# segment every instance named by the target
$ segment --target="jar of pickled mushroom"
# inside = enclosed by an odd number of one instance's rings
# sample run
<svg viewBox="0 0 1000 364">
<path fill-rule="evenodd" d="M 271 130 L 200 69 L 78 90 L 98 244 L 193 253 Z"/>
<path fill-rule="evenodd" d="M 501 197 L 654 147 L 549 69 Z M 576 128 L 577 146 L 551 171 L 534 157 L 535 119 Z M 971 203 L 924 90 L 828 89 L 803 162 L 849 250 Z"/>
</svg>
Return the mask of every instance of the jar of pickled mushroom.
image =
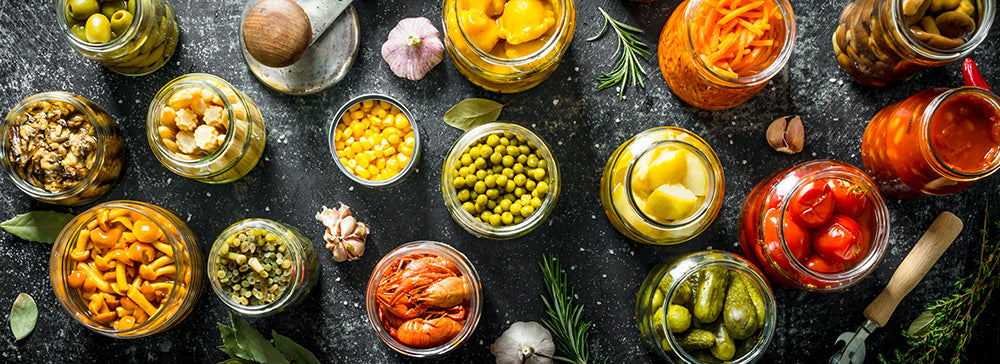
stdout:
<svg viewBox="0 0 1000 364">
<path fill-rule="evenodd" d="M 316 283 L 319 273 L 317 257 L 313 244 L 299 229 L 289 225 L 265 219 L 254 218 L 240 221 L 230 226 L 221 233 L 214 243 L 208 255 L 209 281 L 215 294 L 233 311 L 248 316 L 266 316 L 284 311 L 302 302 Z"/>
<path fill-rule="evenodd" d="M 165 64 L 175 50 L 179 37 L 179 30 L 171 4 L 166 0 L 56 0 L 57 22 L 70 45 L 79 53 L 86 57 L 100 62 L 113 71 L 124 75 L 141 75 L 153 72 Z"/>
<path fill-rule="evenodd" d="M 762 89 L 784 66 L 791 55 L 796 33 L 795 18 L 790 3 L 786 0 L 765 0 L 758 2 L 747 0 L 718 1 L 702 0 L 686 0 L 676 7 L 662 30 L 659 41 L 658 54 L 661 71 L 668 85 L 679 98 L 696 107 L 712 110 L 729 108 L 743 103 Z"/>
<path fill-rule="evenodd" d="M 833 49 L 839 65 L 859 83 L 869 86 L 882 86 L 890 82 L 906 80 L 924 68 L 940 66 L 954 62 L 968 55 L 986 38 L 995 14 L 995 1 L 971 0 L 856 0 L 846 5 L 841 13 L 833 39 Z"/>
<path fill-rule="evenodd" d="M 14 184 L 23 192 L 35 199 L 47 203 L 65 205 L 77 205 L 90 202 L 105 194 L 120 175 L 124 158 L 124 144 L 118 124 L 107 112 L 83 97 L 60 91 L 52 91 L 33 95 L 16 104 L 0 125 L 0 163 Z"/>
<path fill-rule="evenodd" d="M 830 160 L 814 160 L 780 171 L 757 184 L 743 203 L 739 219 L 740 229 L 739 239 L 743 254 L 762 268 L 770 281 L 785 287 L 819 292 L 842 290 L 857 283 L 872 273 L 883 257 L 889 239 L 889 219 L 887 205 L 872 179 L 858 168 L 842 162 Z"/>
<path fill-rule="evenodd" d="M 371 325 L 381 340 L 394 350 L 409 357 L 426 358 L 444 355 L 468 340 L 475 330 L 481 316 L 483 297 L 482 288 L 478 274 L 466 256 L 449 245 L 439 242 L 415 241 L 401 245 L 384 256 L 377 264 L 367 285 L 366 298 L 366 309 Z"/>
<path fill-rule="evenodd" d="M 724 192 L 724 176 L 720 161 L 714 151 L 703 139 L 691 132 L 677 127 L 658 127 L 640 133 L 617 148 L 604 167 L 600 187 L 600 195 L 605 214 L 618 231 L 634 241 L 647 244 L 667 245 L 680 243 L 691 239 L 706 229 L 714 220 L 721 208 Z"/>
<path fill-rule="evenodd" d="M 1000 97 L 993 93 L 977 87 L 962 87 L 954 89 L 934 88 L 921 91 L 900 102 L 885 107 L 875 115 L 865 130 L 862 143 L 862 156 L 865 168 L 872 176 L 881 190 L 888 195 L 899 198 L 915 199 L 925 196 L 945 195 L 957 192 L 1000 169 Z"/>
<path fill-rule="evenodd" d="M 548 218 L 555 206 L 559 195 L 561 183 L 558 164 L 550 147 L 542 138 L 527 128 L 508 122 L 492 122 L 469 129 L 453 145 L 446 156 L 442 171 L 441 187 L 445 202 L 452 217 L 462 228 L 476 236 L 492 239 L 510 239 L 522 236 L 533 230 Z"/>
<path fill-rule="evenodd" d="M 777 326 L 777 310 L 771 287 L 755 265 L 740 255 L 718 250 L 709 250 L 666 259 L 653 268 L 640 286 L 636 304 L 636 318 L 640 334 L 647 348 L 673 363 L 689 364 L 712 363 L 754 363 L 760 359 L 772 340 Z"/>
<path fill-rule="evenodd" d="M 183 75 L 169 82 L 158 91 L 150 105 L 147 116 L 147 138 L 154 155 L 169 170 L 181 176 L 207 183 L 227 183 L 237 180 L 246 174 L 255 166 L 262 155 L 266 139 L 264 121 L 260 111 L 252 100 L 223 79 L 213 75 L 196 73 Z"/>
<path fill-rule="evenodd" d="M 553 73 L 572 40 L 575 27 L 576 12 L 573 0 L 493 0 L 485 1 L 463 0 L 444 0 L 442 10 L 445 46 L 458 71 L 473 83 L 491 91 L 506 93 L 520 92 L 536 86 Z"/>
<path fill-rule="evenodd" d="M 52 249 L 49 265 L 50 280 L 56 296 L 62 306 L 74 319 L 95 332 L 114 338 L 138 338 L 166 331 L 183 320 L 198 302 L 204 281 L 204 266 L 201 249 L 187 225 L 173 213 L 158 206 L 136 201 L 110 201 L 95 206 L 75 217 L 60 232 Z"/>
</svg>

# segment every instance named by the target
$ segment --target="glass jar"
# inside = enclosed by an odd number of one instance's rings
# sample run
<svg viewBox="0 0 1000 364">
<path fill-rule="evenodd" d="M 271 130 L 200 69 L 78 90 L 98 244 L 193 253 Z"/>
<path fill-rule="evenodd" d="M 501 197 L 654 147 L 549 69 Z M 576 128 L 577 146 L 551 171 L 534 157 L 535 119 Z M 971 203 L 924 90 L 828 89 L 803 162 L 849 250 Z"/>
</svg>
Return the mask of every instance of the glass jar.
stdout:
<svg viewBox="0 0 1000 364">
<path fill-rule="evenodd" d="M 707 11 L 704 7 L 717 11 L 713 2 L 701 0 L 686 0 L 677 6 L 666 23 L 659 38 L 658 55 L 661 71 L 668 85 L 679 98 L 696 107 L 711 110 L 731 108 L 744 102 L 761 90 L 784 67 L 792 52 L 796 31 L 795 17 L 790 4 L 787 0 L 765 0 L 764 6 L 774 6 L 780 14 L 780 20 L 769 25 L 773 28 L 762 34 L 774 43 L 765 48 L 755 48 L 755 52 L 747 54 L 752 60 L 737 68 L 725 70 L 706 61 L 709 53 L 701 43 L 708 44 L 707 40 L 699 40 L 705 29 L 698 25 Z M 757 56 L 765 53 L 761 49 L 778 49 L 777 53 L 771 52 L 765 56 Z M 734 59 L 733 64 L 738 63 L 741 59 Z M 768 32 L 775 33 L 769 37 Z"/>
<path fill-rule="evenodd" d="M 862 145 L 862 155 L 864 166 L 884 193 L 894 197 L 912 199 L 930 195 L 945 195 L 957 192 L 1000 169 L 1000 97 L 988 91 L 975 87 L 963 87 L 954 89 L 936 88 L 924 90 L 900 102 L 885 107 L 875 115 L 865 130 Z"/>
<path fill-rule="evenodd" d="M 870 177 L 858 168 L 842 162 L 831 160 L 814 160 L 780 171 L 758 183 L 744 201 L 739 219 L 741 232 L 739 236 L 743 254 L 762 268 L 771 281 L 784 287 L 820 292 L 841 290 L 856 284 L 873 272 L 883 257 L 888 241 L 890 228 L 888 210 L 883 197 Z M 837 241 L 829 238 L 826 232 L 832 226 L 836 228 L 832 233 L 847 232 L 840 235 L 853 237 L 855 241 L 844 243 L 855 253 L 850 262 L 836 262 L 828 260 L 833 250 L 828 243 Z M 802 217 L 810 207 L 798 201 L 816 201 L 812 211 L 826 211 L 815 213 L 824 217 Z M 842 222 L 844 215 L 851 220 Z M 776 228 L 780 220 L 783 228 Z"/>
<path fill-rule="evenodd" d="M 480 319 L 483 299 L 482 286 L 477 272 L 466 256 L 452 247 L 444 243 L 427 241 L 414 241 L 401 245 L 384 256 L 375 267 L 367 285 L 366 296 L 366 308 L 368 317 L 373 328 L 381 340 L 394 350 L 407 356 L 419 358 L 429 358 L 444 355 L 466 342 L 474 332 Z M 468 292 L 468 297 L 464 302 L 463 318 L 459 319 L 462 328 L 453 337 L 442 344 L 427 348 L 418 348 L 406 345 L 395 338 L 402 330 L 394 330 L 392 334 L 383 324 L 379 296 L 379 286 L 388 270 L 414 254 L 435 257 L 448 262 L 437 267 L 446 267 L 452 276 L 456 275 L 462 279 L 463 286 Z M 442 329 L 443 322 L 435 327 L 425 327 L 426 330 Z M 445 317 L 455 316 L 455 313 L 449 312 Z"/>
<path fill-rule="evenodd" d="M 255 102 L 224 80 L 214 75 L 195 73 L 181 76 L 169 82 L 158 91 L 150 105 L 147 117 L 147 138 L 154 155 L 169 170 L 181 176 L 207 183 L 226 183 L 234 181 L 247 174 L 257 163 L 263 152 L 266 140 L 264 120 Z M 209 137 L 201 138 L 200 133 L 204 130 Z"/>
<path fill-rule="evenodd" d="M 907 22 L 908 17 L 914 25 L 918 25 L 920 16 L 905 16 L 903 0 L 857 0 L 846 5 L 839 18 L 837 28 L 833 36 L 833 49 L 838 62 L 845 71 L 860 83 L 869 86 L 883 86 L 890 82 L 906 80 L 924 68 L 941 66 L 957 61 L 971 53 L 986 37 L 994 18 L 995 1 L 972 0 L 976 10 L 972 17 L 976 25 L 974 32 L 963 37 L 965 43 L 950 49 L 936 48 L 917 38 Z"/>
<path fill-rule="evenodd" d="M 113 71 L 125 75 L 142 75 L 150 73 L 161 67 L 173 54 L 179 38 L 179 29 L 171 4 L 166 0 L 129 0 L 126 10 L 132 15 L 132 22 L 121 34 L 106 43 L 90 43 L 77 34 L 84 34 L 82 25 L 86 20 L 74 20 L 67 10 L 69 0 L 56 0 L 57 22 L 67 40 L 76 51 L 88 58 L 98 61 Z"/>
<path fill-rule="evenodd" d="M 445 46 L 457 70 L 473 83 L 491 91 L 506 93 L 513 93 L 530 89 L 545 80 L 557 67 L 563 55 L 571 43 L 575 28 L 576 11 L 573 0 L 545 0 L 545 4 L 551 7 L 553 12 L 553 23 L 543 35 L 535 40 L 521 44 L 520 47 L 507 47 L 507 41 L 487 36 L 484 44 L 477 44 L 484 41 L 481 34 L 496 28 L 496 22 L 488 14 L 495 16 L 502 10 L 498 9 L 492 10 L 472 9 L 467 0 L 443 0 L 442 17 Z M 494 44 L 488 49 L 482 49 L 488 44 Z M 485 26 L 489 29 L 478 29 Z M 496 4 L 497 0 L 489 3 Z"/>
<path fill-rule="evenodd" d="M 135 201 L 110 201 L 95 206 L 75 217 L 62 229 L 53 246 L 49 264 L 50 280 L 55 294 L 64 309 L 76 320 L 93 331 L 114 338 L 138 338 L 166 331 L 180 322 L 190 313 L 199 299 L 204 281 L 204 264 L 200 247 L 188 226 L 172 212 L 151 204 Z M 124 325 L 132 316 L 133 326 Z M 151 306 L 157 299 L 160 303 L 159 307 Z M 103 315 L 115 316 L 112 322 Z M 143 230 L 134 226 L 144 224 Z M 139 316 L 147 316 L 144 322 Z M 120 233 L 121 240 L 114 237 Z M 109 275 L 116 278 L 105 279 Z"/>
<path fill-rule="evenodd" d="M 600 187 L 600 195 L 605 214 L 617 230 L 629 238 L 640 243 L 661 245 L 676 244 L 692 239 L 706 229 L 714 220 L 721 208 L 725 186 L 723 171 L 720 161 L 712 148 L 702 139 L 690 131 L 676 127 L 659 127 L 644 131 L 619 146 L 609 159 L 603 170 Z M 664 151 L 679 150 L 685 155 L 684 166 L 692 165 L 688 170 L 693 178 L 697 172 L 701 177 L 688 182 L 687 190 L 701 190 L 692 193 L 696 199 L 686 217 L 668 220 L 652 216 L 645 211 L 645 203 L 650 195 L 638 191 L 643 189 L 636 186 L 639 174 L 645 174 Z M 683 185 L 687 178 L 686 173 L 682 180 L 673 182 Z M 645 190 L 655 189 L 647 181 Z"/>
<path fill-rule="evenodd" d="M 79 205 L 93 201 L 107 192 L 120 175 L 124 158 L 124 144 L 118 124 L 107 112 L 83 97 L 60 91 L 50 91 L 36 94 L 24 99 L 14 106 L 0 126 L 0 162 L 15 186 L 31 197 L 45 203 L 64 205 Z M 78 128 L 72 127 L 72 121 L 78 116 L 83 119 Z M 50 126 L 40 125 L 42 114 L 49 118 Z M 33 158 L 40 152 L 55 159 Z M 84 142 L 90 147 L 82 148 L 71 148 Z M 72 164 L 71 160 L 85 163 L 82 167 Z M 26 153 L 23 148 L 30 148 L 35 152 Z M 54 142 L 59 147 L 49 151 Z M 78 151 L 81 155 L 69 154 Z"/>
<path fill-rule="evenodd" d="M 707 351 L 688 353 L 678 343 L 678 339 L 667 324 L 669 309 L 662 309 L 664 305 L 684 307 L 680 312 L 694 312 L 692 298 L 682 290 L 701 289 L 697 285 L 691 288 L 691 283 L 695 283 L 708 272 L 717 275 L 721 272 L 731 275 L 722 280 L 728 294 L 736 279 L 740 279 L 740 284 L 748 284 L 746 290 L 752 289 L 761 294 L 752 303 L 756 312 L 755 316 L 762 317 L 756 324 L 757 329 L 738 344 L 730 363 L 747 364 L 757 362 L 763 355 L 773 338 L 777 324 L 777 311 L 774 296 L 768 283 L 754 264 L 740 255 L 718 250 L 696 252 L 663 260 L 650 271 L 639 288 L 636 305 L 636 319 L 640 334 L 647 348 L 673 363 L 693 364 L 707 362 L 721 362 L 714 357 L 710 358 L 703 357 Z M 714 323 L 703 323 L 701 327 L 708 329 Z M 723 321 L 724 310 L 719 316 L 718 321 Z M 697 318 L 689 316 L 692 325 Z"/>
<path fill-rule="evenodd" d="M 541 137 L 525 127 L 508 122 L 499 121 L 489 123 L 472 128 L 459 137 L 449 150 L 442 168 L 441 186 L 445 202 L 452 217 L 463 229 L 478 237 L 501 240 L 523 236 L 533 230 L 548 218 L 555 206 L 559 195 L 561 182 L 558 164 L 550 147 Z M 502 153 L 495 161 L 490 158 L 494 155 L 471 158 L 470 147 L 477 145 L 491 147 L 495 141 L 494 154 Z M 512 147 L 502 148 L 505 143 L 522 143 L 527 149 L 521 148 L 517 157 L 505 151 Z M 510 213 L 509 222 L 505 216 L 496 224 L 489 223 L 490 218 L 482 216 L 487 213 L 503 216 Z M 518 183 L 519 176 L 535 173 L 539 169 L 543 170 L 542 179 L 537 180 L 533 177 L 521 178 Z M 528 151 L 538 159 L 532 168 L 531 158 L 520 151 Z M 477 171 L 463 171 L 479 164 L 478 159 L 484 159 Z M 477 192 L 476 182 L 483 182 L 483 192 Z M 502 159 L 511 156 L 510 168 Z M 491 141 L 493 135 L 503 135 Z M 496 195 L 491 197 L 491 190 L 496 190 Z M 484 196 L 482 205 L 478 196 Z M 522 203 L 527 195 L 528 204 Z M 470 155 L 467 159 L 462 155 Z"/>
<path fill-rule="evenodd" d="M 337 166 L 349 179 L 365 187 L 388 187 L 397 185 L 407 178 L 415 168 L 420 156 L 421 145 L 419 128 L 411 112 L 398 101 L 388 96 L 375 94 L 367 94 L 353 98 L 342 106 L 331 123 L 327 134 L 330 151 Z M 366 173 L 365 178 L 357 174 L 360 163 L 376 169 Z M 388 170 L 397 172 L 386 178 L 370 173 Z M 347 131 L 349 125 L 353 126 L 358 121 L 364 126 Z M 366 136 L 361 133 L 378 130 L 377 141 L 374 134 Z M 393 117 L 391 107 L 398 109 L 400 114 Z M 350 148 L 356 143 L 363 146 L 356 151 Z M 371 150 L 371 157 L 361 155 Z"/>
<path fill-rule="evenodd" d="M 215 241 L 208 255 L 208 264 L 209 280 L 214 292 L 224 304 L 237 313 L 249 316 L 266 316 L 282 312 L 302 302 L 315 285 L 319 274 L 319 267 L 315 250 L 311 241 L 298 229 L 292 226 L 266 219 L 253 218 L 239 221 L 225 229 Z M 256 283 L 267 284 L 263 279 L 276 279 L 281 275 L 285 275 L 287 286 L 280 291 L 267 303 L 256 305 L 241 302 L 226 286 L 243 283 L 234 280 L 233 271 L 243 272 L 244 280 L 249 283 L 243 287 L 258 299 L 267 298 L 255 296 L 258 292 L 251 290 L 250 286 Z M 272 265 L 273 269 L 261 268 L 268 276 L 251 273 L 255 266 L 244 259 L 248 256 L 263 264 Z M 240 239 L 248 236 L 248 232 L 260 233 L 257 246 L 253 248 L 248 244 L 241 244 Z M 244 265 L 251 267 L 245 270 L 241 269 Z M 233 262 L 232 266 L 227 266 L 227 262 Z M 263 291 L 262 295 L 273 292 Z M 228 258 L 229 254 L 234 254 L 233 258 Z"/>
</svg>

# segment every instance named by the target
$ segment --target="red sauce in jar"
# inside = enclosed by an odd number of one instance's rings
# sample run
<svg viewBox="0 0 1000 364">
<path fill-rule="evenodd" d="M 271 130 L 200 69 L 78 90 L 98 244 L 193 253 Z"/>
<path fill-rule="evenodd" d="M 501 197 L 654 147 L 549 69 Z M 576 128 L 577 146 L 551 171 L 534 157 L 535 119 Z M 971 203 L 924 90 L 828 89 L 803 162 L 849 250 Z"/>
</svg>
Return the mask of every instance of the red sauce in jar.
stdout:
<svg viewBox="0 0 1000 364">
<path fill-rule="evenodd" d="M 947 99 L 940 104 L 933 116 L 930 128 L 932 145 L 941 161 L 953 169 L 965 173 L 976 173 L 990 167 L 996 160 L 1000 151 L 1000 110 L 981 97 L 969 94 L 961 94 Z"/>
</svg>

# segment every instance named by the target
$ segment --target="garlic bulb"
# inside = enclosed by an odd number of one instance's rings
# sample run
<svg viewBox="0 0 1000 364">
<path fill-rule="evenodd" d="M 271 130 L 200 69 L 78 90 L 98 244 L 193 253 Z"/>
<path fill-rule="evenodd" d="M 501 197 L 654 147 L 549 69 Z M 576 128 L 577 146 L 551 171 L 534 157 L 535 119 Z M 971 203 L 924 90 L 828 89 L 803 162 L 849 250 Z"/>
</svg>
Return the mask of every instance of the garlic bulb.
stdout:
<svg viewBox="0 0 1000 364">
<path fill-rule="evenodd" d="M 369 232 L 368 226 L 356 220 L 347 205 L 342 204 L 337 211 L 323 206 L 322 211 L 316 214 L 315 218 L 323 223 L 327 227 L 324 236 L 326 248 L 332 252 L 334 261 L 341 262 L 348 260 L 357 260 L 364 252 L 366 238 Z"/>
<path fill-rule="evenodd" d="M 519 322 L 512 324 L 491 346 L 491 351 L 495 356 L 497 364 L 550 364 L 555 351 L 555 345 L 549 331 L 536 322 Z"/>
<path fill-rule="evenodd" d="M 399 21 L 395 28 L 391 30 L 386 41 L 381 48 L 382 57 L 389 65 L 395 75 L 412 80 L 422 79 L 432 68 L 442 61 L 444 50 L 443 45 L 439 38 L 439 32 L 427 18 L 420 17 L 418 18 L 406 18 Z"/>
</svg>

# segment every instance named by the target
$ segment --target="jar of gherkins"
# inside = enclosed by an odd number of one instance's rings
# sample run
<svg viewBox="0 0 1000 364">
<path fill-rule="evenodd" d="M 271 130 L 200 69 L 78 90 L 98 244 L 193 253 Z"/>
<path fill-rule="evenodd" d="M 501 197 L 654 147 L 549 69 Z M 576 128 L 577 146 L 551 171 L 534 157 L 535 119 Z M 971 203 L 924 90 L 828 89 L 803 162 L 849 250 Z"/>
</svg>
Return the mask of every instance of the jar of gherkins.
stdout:
<svg viewBox="0 0 1000 364">
<path fill-rule="evenodd" d="M 641 337 L 649 349 L 671 362 L 688 364 L 725 362 L 744 364 L 758 362 L 775 335 L 777 312 L 772 290 L 759 269 L 742 256 L 724 251 L 713 250 L 697 252 L 664 260 L 653 268 L 640 286 L 636 306 L 636 318 Z"/>
<path fill-rule="evenodd" d="M 179 30 L 173 9 L 168 0 L 56 0 L 57 22 L 71 46 L 78 52 L 86 57 L 100 62 L 113 71 L 124 75 L 141 75 L 153 72 L 165 64 L 174 51 L 178 40 Z"/>
<path fill-rule="evenodd" d="M 253 218 L 240 221 L 225 229 L 214 242 L 208 257 L 208 275 L 214 292 L 229 308 L 240 314 L 250 316 L 266 316 L 281 312 L 302 302 L 315 284 L 319 273 L 316 253 L 312 243 L 300 230 L 292 226 L 266 219 Z"/>
</svg>

